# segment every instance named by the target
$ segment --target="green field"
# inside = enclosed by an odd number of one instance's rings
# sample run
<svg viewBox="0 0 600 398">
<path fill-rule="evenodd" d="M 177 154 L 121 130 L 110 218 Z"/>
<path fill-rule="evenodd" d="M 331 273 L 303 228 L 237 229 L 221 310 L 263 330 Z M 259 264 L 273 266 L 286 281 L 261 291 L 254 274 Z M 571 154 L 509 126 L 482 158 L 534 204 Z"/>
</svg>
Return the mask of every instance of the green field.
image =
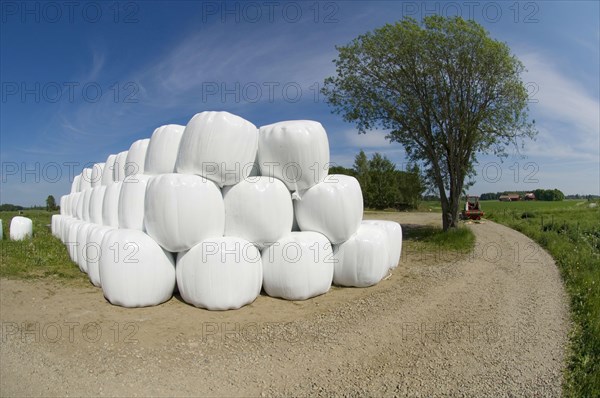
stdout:
<svg viewBox="0 0 600 398">
<path fill-rule="evenodd" d="M 19 212 L 0 212 L 0 219 L 2 220 L 3 238 L 0 242 L 0 277 L 13 277 L 30 279 L 43 277 L 48 278 L 59 278 L 63 280 L 77 283 L 88 281 L 87 276 L 79 270 L 78 266 L 71 261 L 64 245 L 57 239 L 53 237 L 48 226 L 52 213 L 42 210 L 25 210 L 22 215 L 33 220 L 33 238 L 20 241 L 9 241 L 9 230 L 10 220 Z"/>
</svg>

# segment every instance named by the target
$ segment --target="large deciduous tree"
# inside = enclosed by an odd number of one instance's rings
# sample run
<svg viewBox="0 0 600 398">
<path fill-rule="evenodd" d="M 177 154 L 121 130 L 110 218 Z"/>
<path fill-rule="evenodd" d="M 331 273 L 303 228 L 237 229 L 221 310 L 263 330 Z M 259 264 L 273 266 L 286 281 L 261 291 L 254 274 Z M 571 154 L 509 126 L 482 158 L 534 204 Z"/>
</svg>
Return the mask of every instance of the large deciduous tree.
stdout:
<svg viewBox="0 0 600 398">
<path fill-rule="evenodd" d="M 405 19 L 360 36 L 345 46 L 337 47 L 336 75 L 326 79 L 323 92 L 336 112 L 343 115 L 344 120 L 356 123 L 360 134 L 375 128 L 389 129 L 388 140 L 402 144 L 410 160 L 422 163 L 427 177 L 440 194 L 444 231 L 457 225 L 460 196 L 465 186 L 465 179 L 474 175 L 474 163 L 478 154 L 492 152 L 503 157 L 507 144 L 522 145 L 524 138 L 533 138 L 535 134 L 534 123 L 529 121 L 527 104 L 529 96 L 520 76 L 525 67 L 511 52 L 507 45 L 491 38 L 482 26 L 473 21 L 466 21 L 459 17 L 428 16 L 420 24 L 412 19 Z"/>
</svg>

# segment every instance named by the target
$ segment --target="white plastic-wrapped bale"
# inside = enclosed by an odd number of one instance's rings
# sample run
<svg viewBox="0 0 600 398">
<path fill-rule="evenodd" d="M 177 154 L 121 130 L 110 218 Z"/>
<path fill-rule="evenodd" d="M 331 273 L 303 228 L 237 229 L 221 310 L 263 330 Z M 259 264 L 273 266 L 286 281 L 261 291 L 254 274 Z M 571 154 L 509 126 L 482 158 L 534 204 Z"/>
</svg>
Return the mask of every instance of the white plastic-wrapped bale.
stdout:
<svg viewBox="0 0 600 398">
<path fill-rule="evenodd" d="M 114 182 L 114 167 L 117 157 L 114 153 L 108 156 L 108 157 L 104 165 L 103 170 L 102 176 L 101 185 L 106 186 Z"/>
<path fill-rule="evenodd" d="M 79 264 L 78 259 L 79 249 L 77 239 L 79 227 L 85 223 L 79 220 L 74 220 L 68 224 L 67 240 L 66 240 L 65 244 L 67 247 L 69 255 L 71 259 L 74 263 Z"/>
<path fill-rule="evenodd" d="M 176 281 L 174 261 L 172 255 L 164 250 L 151 238 L 141 231 L 126 229 L 115 229 L 105 233 L 101 245 L 101 254 L 99 268 L 100 279 L 104 295 L 108 301 L 115 305 L 126 307 L 143 307 L 157 305 L 170 299 L 174 290 Z"/>
<path fill-rule="evenodd" d="M 89 188 L 84 191 L 83 192 L 83 202 L 82 215 L 82 219 L 83 221 L 90 222 L 90 207 L 91 197 L 93 192 L 93 188 Z"/>
<path fill-rule="evenodd" d="M 176 267 L 177 285 L 182 298 L 186 302 L 195 306 L 212 310 L 222 310 L 237 309 L 254 301 L 260 293 L 262 282 L 262 269 L 261 254 L 253 244 L 244 239 L 233 237 L 220 237 L 206 240 L 198 244 L 188 251 L 179 254 Z"/>
<path fill-rule="evenodd" d="M 94 224 L 87 222 L 82 222 L 79 226 L 77 230 L 76 239 L 76 246 L 77 250 L 76 261 L 81 271 L 87 273 L 87 252 L 86 248 L 87 244 L 87 238 L 89 230 Z"/>
<path fill-rule="evenodd" d="M 92 176 L 92 168 L 84 168 L 81 174 L 80 187 L 79 191 L 83 192 L 86 190 L 91 188 Z"/>
<path fill-rule="evenodd" d="M 100 265 L 100 259 L 102 255 L 109 256 L 114 254 L 114 252 L 102 253 L 101 248 L 102 239 L 107 232 L 114 230 L 114 228 L 98 225 L 92 225 L 88 231 L 87 241 L 85 254 L 87 263 L 87 273 L 91 283 L 95 286 L 100 287 L 101 285 L 99 263 Z"/>
<path fill-rule="evenodd" d="M 51 232 L 53 236 L 58 238 L 60 235 L 59 226 L 60 218 L 63 217 L 59 214 L 55 214 L 51 216 Z"/>
<path fill-rule="evenodd" d="M 295 196 L 302 196 L 304 191 L 322 181 L 327 176 L 329 165 L 329 145 L 327 135 L 322 125 L 316 121 L 300 120 L 281 122 L 261 127 L 259 134 L 259 146 L 258 155 L 261 175 L 274 177 L 283 181 L 290 191 L 294 191 Z"/>
<path fill-rule="evenodd" d="M 96 224 L 103 225 L 103 204 L 105 193 L 107 187 L 101 185 L 91 189 L 93 190 L 90 198 L 89 211 L 89 221 Z"/>
<path fill-rule="evenodd" d="M 376 225 L 380 227 L 385 231 L 388 244 L 388 251 L 389 255 L 388 266 L 392 269 L 397 267 L 401 257 L 403 235 L 401 225 L 396 222 L 384 220 L 365 220 L 361 223 L 365 224 Z"/>
<path fill-rule="evenodd" d="M 0 240 L 4 239 L 3 238 L 3 224 L 1 218 L 0 220 Z"/>
<path fill-rule="evenodd" d="M 119 227 L 119 204 L 120 192 L 122 188 L 123 182 L 116 182 L 106 187 L 104 198 L 102 205 L 102 224 L 106 226 L 117 228 Z"/>
<path fill-rule="evenodd" d="M 258 145 L 258 131 L 255 125 L 240 117 L 227 112 L 203 112 L 195 115 L 188 123 L 181 138 L 176 166 L 177 173 L 194 174 L 201 175 L 213 181 L 220 187 L 237 184 L 249 175 L 253 167 Z"/>
<path fill-rule="evenodd" d="M 60 238 L 63 244 L 67 245 L 67 249 L 70 250 L 69 246 L 67 244 L 69 240 L 69 236 L 70 226 L 72 223 L 76 221 L 76 219 L 71 217 L 68 217 L 61 220 L 61 225 L 60 229 L 61 234 Z"/>
<path fill-rule="evenodd" d="M 16 216 L 11 219 L 9 230 L 9 236 L 11 240 L 17 241 L 26 239 L 32 237 L 33 231 L 33 227 L 32 220 L 26 217 Z"/>
<path fill-rule="evenodd" d="M 332 248 L 330 243 L 324 235 L 316 232 L 293 232 L 262 251 L 263 275 L 263 287 L 268 296 L 279 297 L 290 300 L 303 300 L 326 293 L 331 288 L 334 266 L 332 256 Z"/>
<path fill-rule="evenodd" d="M 293 206 L 291 196 L 285 185 L 279 180 L 268 177 L 257 177 L 241 182 L 233 186 L 223 188 L 223 192 L 225 207 L 225 236 L 236 236 L 249 240 L 261 248 L 275 242 L 285 235 L 291 232 L 293 219 Z"/>
<path fill-rule="evenodd" d="M 357 230 L 361 222 L 363 211 L 363 199 L 360 185 L 354 177 L 343 175 L 329 175 L 324 181 L 307 190 L 301 199 L 294 201 L 295 214 L 299 226 L 302 231 L 315 231 L 324 234 L 334 245 L 348 240 Z"/>
<path fill-rule="evenodd" d="M 145 161 L 145 174 L 157 174 L 174 173 L 180 142 L 185 126 L 171 124 L 159 127 L 153 133 L 148 146 Z"/>
<path fill-rule="evenodd" d="M 66 211 L 67 211 L 66 207 L 66 203 L 68 195 L 63 195 L 60 197 L 59 204 L 59 211 L 61 215 L 66 215 Z"/>
<path fill-rule="evenodd" d="M 124 180 L 126 173 L 126 166 L 128 151 L 124 151 L 117 154 L 113 167 L 113 182 L 121 182 Z"/>
<path fill-rule="evenodd" d="M 151 176 L 143 174 L 139 174 L 126 177 L 122 184 L 119 200 L 118 208 L 119 228 L 135 229 L 145 231 L 144 219 L 146 186 Z"/>
<path fill-rule="evenodd" d="M 163 174 L 152 177 L 149 181 L 146 189 L 144 221 L 147 232 L 154 239 L 164 248 L 172 252 L 178 252 L 188 250 L 205 239 L 223 236 L 224 230 L 224 202 L 219 188 L 211 181 L 196 175 L 174 174 Z"/>
<path fill-rule="evenodd" d="M 338 245 L 334 246 L 333 254 L 334 262 L 334 270 L 333 283 L 340 286 L 367 287 L 377 284 L 382 278 L 386 276 L 389 267 L 388 263 L 389 259 L 387 237 L 385 231 L 380 227 L 375 225 L 361 224 L 357 232 L 348 240 Z"/>
<path fill-rule="evenodd" d="M 75 193 L 80 191 L 81 174 L 75 176 L 72 182 L 71 189 L 71 193 Z"/>
<path fill-rule="evenodd" d="M 125 177 L 138 174 L 143 174 L 145 169 L 145 162 L 147 150 L 150 139 L 142 139 L 134 142 L 129 149 L 126 161 L 125 172 Z"/>
<path fill-rule="evenodd" d="M 85 191 L 83 191 L 78 193 L 76 207 L 76 218 L 79 220 L 83 220 L 84 204 L 85 195 Z"/>
<path fill-rule="evenodd" d="M 104 170 L 105 163 L 97 163 L 93 165 L 91 175 L 91 187 L 94 188 L 102 185 L 103 172 Z"/>
</svg>

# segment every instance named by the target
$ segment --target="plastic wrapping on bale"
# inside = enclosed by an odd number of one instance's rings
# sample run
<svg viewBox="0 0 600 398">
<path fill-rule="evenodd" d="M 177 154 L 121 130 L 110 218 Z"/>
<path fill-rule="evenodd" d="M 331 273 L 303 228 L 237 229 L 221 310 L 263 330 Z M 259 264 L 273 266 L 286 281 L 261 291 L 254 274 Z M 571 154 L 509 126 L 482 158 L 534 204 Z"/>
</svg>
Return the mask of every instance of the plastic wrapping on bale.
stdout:
<svg viewBox="0 0 600 398">
<path fill-rule="evenodd" d="M 151 238 L 141 231 L 126 229 L 117 229 L 106 232 L 101 244 L 101 255 L 99 264 L 101 285 L 104 295 L 112 304 L 127 307 L 143 307 L 157 305 L 170 299 L 174 289 L 176 279 L 174 261 L 171 254 L 166 252 Z"/>
<path fill-rule="evenodd" d="M 97 287 L 101 287 L 100 272 L 99 267 L 101 255 L 107 255 L 109 256 L 114 254 L 114 252 L 104 253 L 101 252 L 101 244 L 103 238 L 107 232 L 114 230 L 114 228 L 97 225 L 92 225 L 88 230 L 88 232 L 85 250 L 85 256 L 87 263 L 87 273 L 91 283 Z"/>
<path fill-rule="evenodd" d="M 82 216 L 82 220 L 88 222 L 90 222 L 90 207 L 91 197 L 93 192 L 93 188 L 87 188 L 83 193 L 83 201 Z"/>
<path fill-rule="evenodd" d="M 249 240 L 261 248 L 276 241 L 291 231 L 293 218 L 293 206 L 290 193 L 281 181 L 270 177 L 257 177 L 241 182 L 231 187 L 224 187 L 223 192 L 225 207 L 225 236 L 236 236 Z"/>
<path fill-rule="evenodd" d="M 139 174 L 143 174 L 145 169 L 145 162 L 147 150 L 150 139 L 142 139 L 134 142 L 129 149 L 128 154 L 126 159 L 125 174 L 125 178 L 129 176 Z"/>
<path fill-rule="evenodd" d="M 79 200 L 79 198 L 81 195 L 80 191 L 75 193 L 70 194 L 71 197 L 69 202 L 70 212 L 71 217 L 76 218 L 77 218 L 77 211 Z"/>
<path fill-rule="evenodd" d="M 374 225 L 361 224 L 357 232 L 348 240 L 338 245 L 334 246 L 333 254 L 334 262 L 334 270 L 333 283 L 340 286 L 367 287 L 377 284 L 386 275 L 389 268 L 388 264 L 389 258 L 387 237 L 385 232 L 381 227 Z"/>
<path fill-rule="evenodd" d="M 3 224 L 1 218 L 0 220 L 0 240 L 4 239 L 3 238 Z"/>
<path fill-rule="evenodd" d="M 121 182 L 117 182 L 106 187 L 104 198 L 102 205 L 102 224 L 106 226 L 117 228 L 119 227 L 119 203 L 120 193 L 123 183 Z"/>
<path fill-rule="evenodd" d="M 401 257 L 403 235 L 401 225 L 397 222 L 382 220 L 363 220 L 363 224 L 375 225 L 381 227 L 386 234 L 386 238 L 388 242 L 388 251 L 389 255 L 388 266 L 392 269 L 397 267 Z"/>
<path fill-rule="evenodd" d="M 63 195 L 60 197 L 59 204 L 59 213 L 62 215 L 66 215 L 66 205 L 67 195 Z"/>
<path fill-rule="evenodd" d="M 80 187 L 79 192 L 83 192 L 86 190 L 91 188 L 92 176 L 92 168 L 84 168 L 81 174 Z"/>
<path fill-rule="evenodd" d="M 113 182 L 121 182 L 124 180 L 126 173 L 126 166 L 128 151 L 124 151 L 117 154 L 113 167 Z"/>
<path fill-rule="evenodd" d="M 263 275 L 263 287 L 268 296 L 279 297 L 290 300 L 303 300 L 326 293 L 330 289 L 332 281 L 334 268 L 331 244 L 324 235 L 316 232 L 293 232 L 262 251 Z"/>
<path fill-rule="evenodd" d="M 223 310 L 236 309 L 253 302 L 260 293 L 262 282 L 262 265 L 260 252 L 253 244 L 244 239 L 233 237 L 220 237 L 206 240 L 198 244 L 188 251 L 179 254 L 176 267 L 177 285 L 182 298 L 186 302 L 195 306 L 212 310 Z"/>
<path fill-rule="evenodd" d="M 124 228 L 145 231 L 144 219 L 145 195 L 147 184 L 151 176 L 140 174 L 125 177 L 120 193 L 118 208 L 119 227 Z"/>
<path fill-rule="evenodd" d="M 106 186 L 98 186 L 92 189 L 89 206 L 89 221 L 96 224 L 103 225 L 102 209 L 106 188 Z"/>
<path fill-rule="evenodd" d="M 77 197 L 76 210 L 76 218 L 79 220 L 83 220 L 84 203 L 85 193 L 86 192 L 79 192 Z"/>
<path fill-rule="evenodd" d="M 220 190 L 213 182 L 196 175 L 172 174 L 163 174 L 152 177 L 149 181 L 146 190 L 144 220 L 147 232 L 153 238 L 164 248 L 172 252 L 178 252 L 190 249 L 198 243 L 208 238 L 224 236 L 224 203 Z"/>
<path fill-rule="evenodd" d="M 281 122 L 261 127 L 259 134 L 259 148 L 258 153 L 261 175 L 274 177 L 283 181 L 290 191 L 294 191 L 297 196 L 301 196 L 304 191 L 320 182 L 327 176 L 329 164 L 329 145 L 327 135 L 322 125 L 316 121 L 300 120 Z"/>
<path fill-rule="evenodd" d="M 68 241 L 70 225 L 77 220 L 71 217 L 66 217 L 68 218 L 63 218 L 60 222 L 61 226 L 60 227 L 60 238 L 62 243 L 66 245 Z M 69 249 L 68 247 L 67 245 L 67 249 Z"/>
<path fill-rule="evenodd" d="M 78 258 L 79 250 L 77 240 L 79 227 L 85 223 L 79 220 L 78 220 L 74 220 L 68 224 L 67 238 L 65 244 L 67 247 L 69 255 L 71 259 L 74 263 L 78 264 Z"/>
<path fill-rule="evenodd" d="M 76 239 L 76 251 L 77 249 L 76 261 L 81 271 L 87 273 L 87 250 L 86 252 L 87 239 L 89 230 L 94 224 L 88 222 L 84 222 L 79 225 L 77 230 Z"/>
<path fill-rule="evenodd" d="M 308 189 L 301 199 L 294 201 L 295 214 L 299 226 L 302 231 L 314 231 L 322 233 L 334 244 L 346 241 L 356 232 L 361 222 L 363 211 L 363 198 L 359 183 L 354 177 L 343 175 L 330 175 L 322 182 Z"/>
<path fill-rule="evenodd" d="M 102 185 L 103 172 L 105 164 L 106 163 L 97 163 L 93 165 L 91 175 L 91 187 L 94 188 Z"/>
<path fill-rule="evenodd" d="M 56 214 L 51 216 L 51 232 L 53 236 L 58 238 L 60 236 L 59 231 L 59 223 L 60 219 L 62 216 L 58 214 Z M 0 228 L 1 230 L 1 226 L 0 224 Z"/>
<path fill-rule="evenodd" d="M 177 173 L 197 174 L 209 179 L 221 187 L 238 183 L 247 177 L 251 171 L 255 160 L 258 146 L 258 131 L 255 125 L 240 117 L 227 112 L 203 112 L 196 115 L 188 122 L 181 139 L 176 166 Z"/>
<path fill-rule="evenodd" d="M 145 174 L 157 174 L 174 173 L 180 142 L 185 126 L 171 124 L 159 127 L 153 133 L 148 146 L 145 161 Z"/>
<path fill-rule="evenodd" d="M 75 193 L 80 191 L 80 187 L 81 175 L 76 175 L 78 176 L 75 176 L 72 182 L 71 189 L 70 193 Z"/>
<path fill-rule="evenodd" d="M 114 153 L 108 156 L 108 157 L 104 165 L 102 174 L 101 185 L 106 186 L 114 182 L 114 167 L 117 157 Z"/>
</svg>

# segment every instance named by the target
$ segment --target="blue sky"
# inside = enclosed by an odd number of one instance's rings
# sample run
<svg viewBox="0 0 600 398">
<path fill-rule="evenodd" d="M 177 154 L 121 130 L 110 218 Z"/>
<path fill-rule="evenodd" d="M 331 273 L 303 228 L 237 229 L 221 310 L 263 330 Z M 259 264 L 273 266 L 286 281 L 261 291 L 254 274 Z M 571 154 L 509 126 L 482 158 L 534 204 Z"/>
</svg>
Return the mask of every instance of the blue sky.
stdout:
<svg viewBox="0 0 600 398">
<path fill-rule="evenodd" d="M 401 145 L 385 142 L 385 132 L 375 131 L 359 136 L 355 128 L 334 114 L 318 92 L 324 78 L 334 73 L 335 45 L 345 44 L 358 35 L 408 15 L 418 19 L 432 13 L 477 19 L 496 39 L 506 42 L 529 70 L 524 76 L 531 93 L 530 111 L 540 131 L 536 141 L 528 142 L 522 152 L 509 151 L 511 155 L 502 162 L 491 156 L 481 157 L 473 193 L 557 187 L 567 193 L 600 193 L 600 58 L 600 10 L 598 2 L 412 2 L 383 1 L 205 2 L 182 1 L 116 2 L 5 2 L 1 4 L 0 70 L 2 87 L 0 123 L 2 175 L 0 202 L 26 205 L 43 204 L 49 193 L 57 197 L 69 191 L 71 170 L 79 173 L 84 166 L 105 160 L 108 155 L 127 149 L 134 140 L 149 137 L 157 126 L 170 123 L 185 124 L 195 113 L 206 110 L 227 110 L 251 121 L 258 126 L 289 119 L 312 119 L 322 122 L 329 134 L 333 162 L 350 167 L 358 150 L 384 153 L 401 167 L 406 162 Z"/>
</svg>

